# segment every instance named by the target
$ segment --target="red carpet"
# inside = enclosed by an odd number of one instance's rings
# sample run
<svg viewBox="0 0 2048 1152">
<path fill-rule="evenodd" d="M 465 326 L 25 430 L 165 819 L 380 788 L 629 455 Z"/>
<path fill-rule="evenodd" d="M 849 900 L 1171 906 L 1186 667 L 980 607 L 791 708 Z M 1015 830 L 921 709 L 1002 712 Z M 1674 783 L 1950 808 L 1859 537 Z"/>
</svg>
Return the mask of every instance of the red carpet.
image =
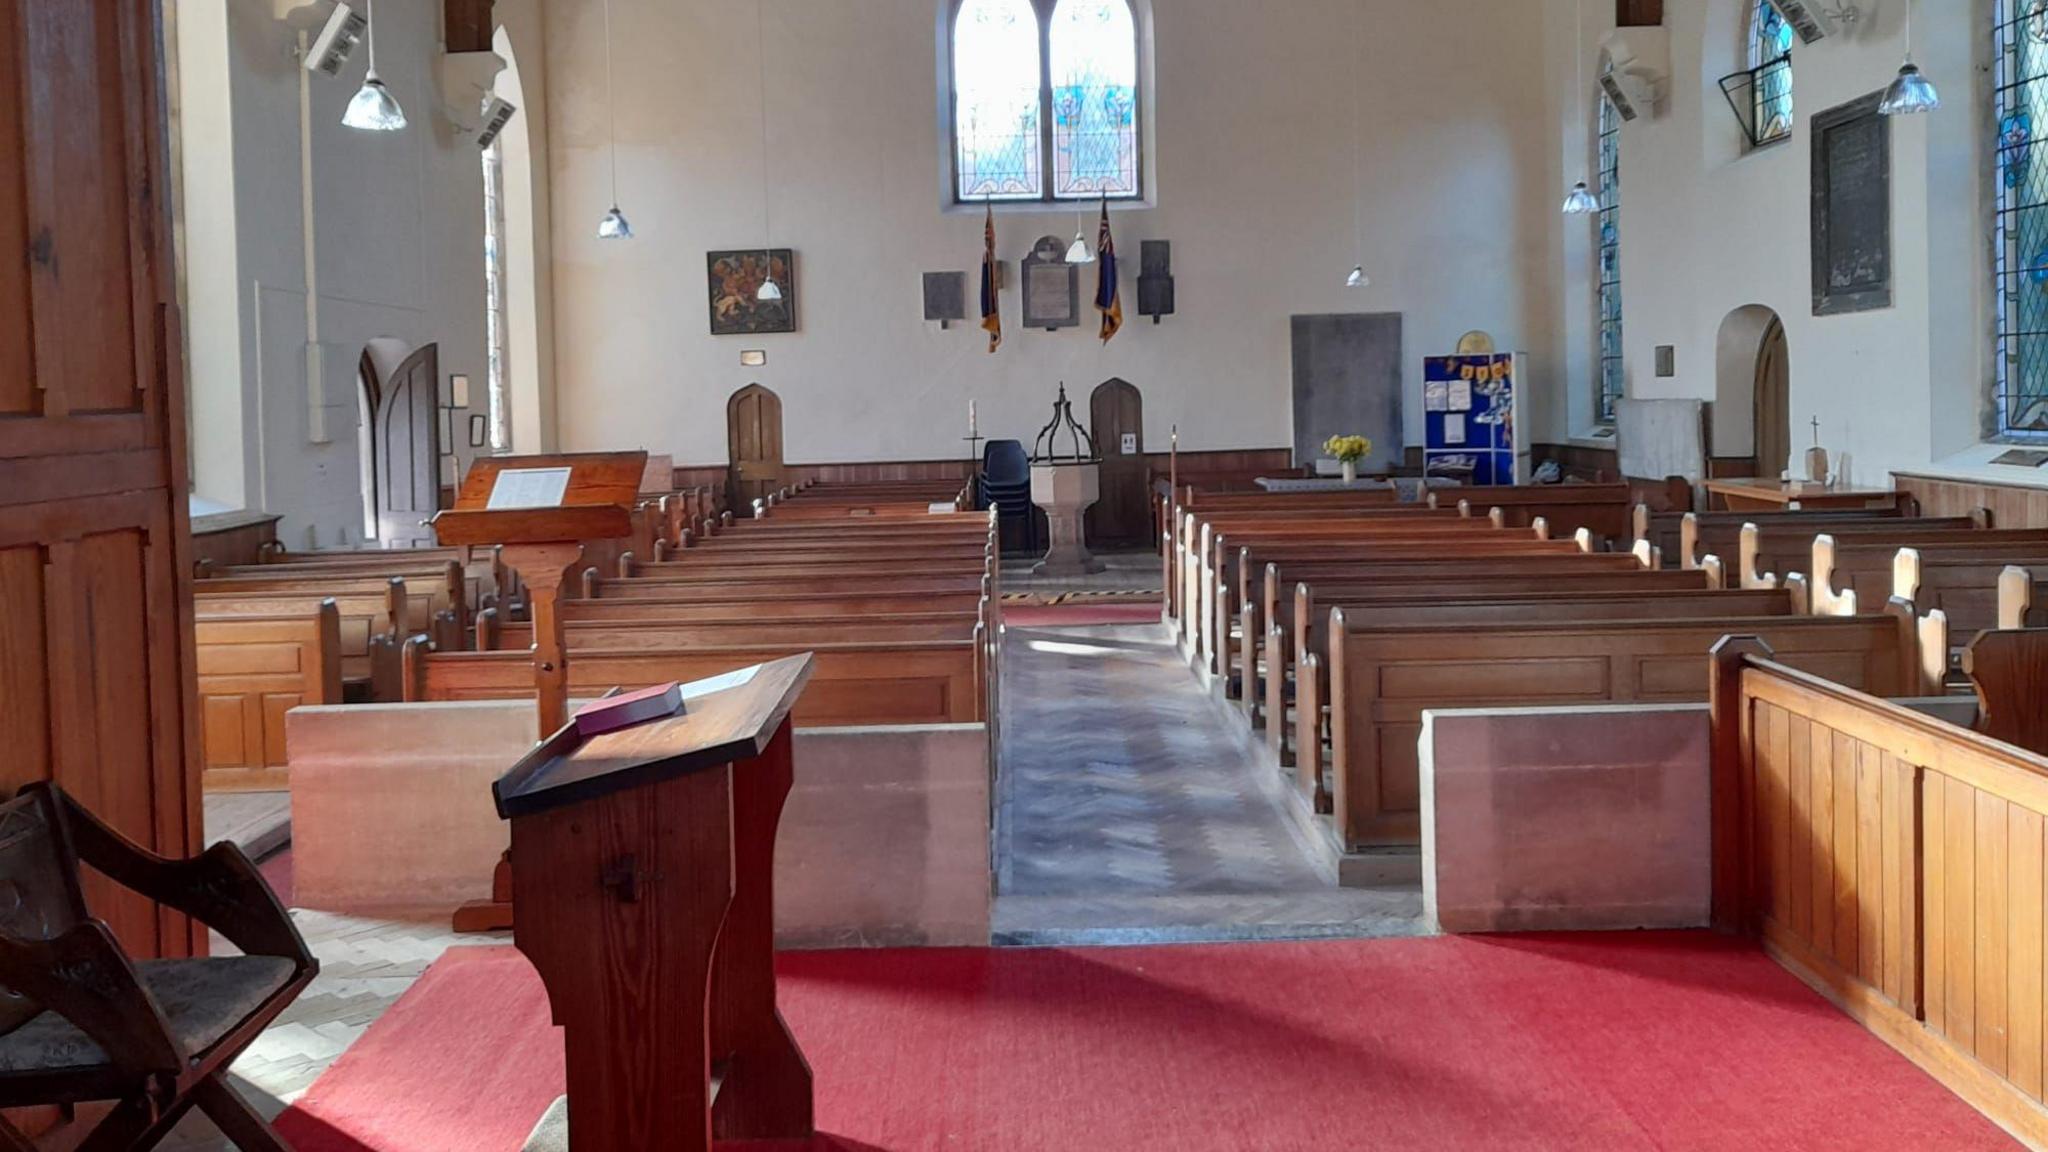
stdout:
<svg viewBox="0 0 2048 1152">
<path fill-rule="evenodd" d="M 1986 1121 L 1749 946 L 1701 933 L 1051 950 L 929 950 L 792 954 L 782 957 L 784 1010 L 816 1070 L 821 1149 L 867 1152 L 1117 1149 L 1755 1149 L 1960 1150 L 2016 1147 Z M 560 1059 L 537 979 L 510 950 L 488 949 L 444 959 L 287 1113 L 285 1130 L 300 1152 L 512 1152 L 560 1084 Z"/>
<path fill-rule="evenodd" d="M 1042 627 L 1158 623 L 1161 618 L 1161 606 L 1157 600 L 1141 602 L 1076 603 L 1053 605 L 1007 605 L 1001 610 L 1005 624 L 1020 627 Z"/>
</svg>

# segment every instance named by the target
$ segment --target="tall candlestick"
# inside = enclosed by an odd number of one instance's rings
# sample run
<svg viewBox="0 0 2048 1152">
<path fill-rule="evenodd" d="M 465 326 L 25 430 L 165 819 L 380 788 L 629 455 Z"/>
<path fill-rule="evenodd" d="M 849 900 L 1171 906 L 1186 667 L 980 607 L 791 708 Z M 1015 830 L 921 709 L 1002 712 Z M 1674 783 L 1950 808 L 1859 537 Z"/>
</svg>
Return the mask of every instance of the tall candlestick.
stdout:
<svg viewBox="0 0 2048 1152">
<path fill-rule="evenodd" d="M 971 399 L 969 410 L 969 435 L 971 437 L 977 434 L 977 418 L 976 401 Z"/>
</svg>

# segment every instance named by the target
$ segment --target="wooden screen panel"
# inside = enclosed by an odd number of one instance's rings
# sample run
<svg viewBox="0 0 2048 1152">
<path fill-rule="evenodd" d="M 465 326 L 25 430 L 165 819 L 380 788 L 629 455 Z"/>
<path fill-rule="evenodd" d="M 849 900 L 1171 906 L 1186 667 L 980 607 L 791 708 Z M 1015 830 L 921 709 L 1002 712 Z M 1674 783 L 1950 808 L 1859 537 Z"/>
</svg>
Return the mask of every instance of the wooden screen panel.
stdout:
<svg viewBox="0 0 2048 1152">
<path fill-rule="evenodd" d="M 1758 852 L 1757 884 L 1768 938 L 1796 942 L 1812 961 L 1830 966 L 1838 976 L 1861 981 L 1902 1006 L 1913 1003 L 1910 920 L 1915 882 L 1910 861 L 1915 770 L 1882 749 L 1767 701 L 1754 704 L 1755 841 Z"/>
<path fill-rule="evenodd" d="M 1926 950 L 1925 1024 L 2036 1101 L 2043 1100 L 2044 1033 L 2043 970 L 2044 821 L 2040 812 L 1932 769 L 1924 776 L 1922 837 Z"/>
<path fill-rule="evenodd" d="M 0 340 L 0 414 L 34 413 L 38 407 L 30 339 L 13 337 L 17 332 L 25 337 L 32 327 L 28 262 L 11 256 L 0 261 L 0 328 L 10 338 Z M 0 90 L 9 96 L 0 102 L 0 157 L 21 154 L 25 127 L 21 99 L 22 81 L 17 48 L 20 43 L 20 7 L 11 0 L 0 4 Z M 0 164 L 0 253 L 27 253 L 27 169 L 26 165 Z"/>
</svg>

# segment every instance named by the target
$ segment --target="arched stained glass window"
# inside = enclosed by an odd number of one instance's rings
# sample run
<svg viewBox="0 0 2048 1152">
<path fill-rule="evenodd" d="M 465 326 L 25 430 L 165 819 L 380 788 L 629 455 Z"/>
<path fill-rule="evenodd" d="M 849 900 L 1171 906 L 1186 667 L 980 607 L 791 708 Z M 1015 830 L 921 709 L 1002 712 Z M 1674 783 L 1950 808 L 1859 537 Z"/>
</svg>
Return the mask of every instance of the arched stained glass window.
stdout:
<svg viewBox="0 0 2048 1152">
<path fill-rule="evenodd" d="M 1619 150 L 1621 138 L 1621 117 L 1603 93 L 1595 93 L 1598 106 L 1598 250 L 1599 254 L 1597 295 L 1599 347 L 1599 371 L 1596 411 L 1599 423 L 1612 424 L 1617 403 L 1625 394 L 1625 362 L 1623 352 L 1622 297 L 1619 257 Z"/>
<path fill-rule="evenodd" d="M 1996 346 L 1994 360 L 1994 403 L 1998 435 L 2024 439 L 2048 439 L 2048 162 L 2036 137 L 2048 118 L 2048 0 L 1999 0 L 1994 28 L 1994 92 L 1999 175 L 1995 185 Z"/>
<path fill-rule="evenodd" d="M 959 0 L 953 17 L 950 59 L 955 191 L 957 201 L 1126 199 L 1141 196 L 1141 74 L 1137 18 L 1129 0 Z"/>
<path fill-rule="evenodd" d="M 1138 193 L 1137 66 L 1134 19 L 1127 0 L 1060 0 L 1053 12 L 1049 29 L 1054 189 L 1055 197 L 1129 196 Z"/>
<path fill-rule="evenodd" d="M 1042 80 L 1039 19 L 1029 0 L 963 0 L 956 14 L 953 31 L 954 127 L 958 196 L 962 201 L 990 199 L 1037 199 L 1043 197 Z"/>
<path fill-rule="evenodd" d="M 1795 43 L 1795 30 L 1771 0 L 1754 0 L 1750 25 L 1750 65 L 1756 74 L 1752 94 L 1754 121 L 1754 138 L 1758 146 L 1787 138 L 1792 134 L 1794 115 L 1791 51 Z"/>
</svg>

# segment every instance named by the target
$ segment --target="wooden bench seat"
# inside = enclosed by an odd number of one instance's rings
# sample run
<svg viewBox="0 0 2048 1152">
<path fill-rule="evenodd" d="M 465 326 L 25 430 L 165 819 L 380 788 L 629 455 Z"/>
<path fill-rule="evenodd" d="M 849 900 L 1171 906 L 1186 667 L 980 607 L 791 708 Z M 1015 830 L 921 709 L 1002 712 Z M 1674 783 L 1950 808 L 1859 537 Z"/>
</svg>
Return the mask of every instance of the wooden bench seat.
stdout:
<svg viewBox="0 0 2048 1152">
<path fill-rule="evenodd" d="M 980 575 L 988 568 L 979 556 L 917 561 L 905 558 L 853 560 L 843 564 L 815 563 L 766 563 L 741 559 L 729 561 L 698 557 L 661 566 L 637 567 L 631 581 L 650 586 L 659 584 L 676 585 L 744 579 L 764 586 L 825 573 L 844 579 L 867 577 L 894 578 L 912 570 L 921 575 Z"/>
<path fill-rule="evenodd" d="M 1330 785 L 1336 831 L 1346 849 L 1414 848 L 1418 843 L 1417 739 L 1424 709 L 1705 701 L 1710 682 L 1707 654 L 1724 635 L 1761 635 L 1786 663 L 1879 696 L 1915 694 L 1920 684 L 1916 631 L 1909 609 L 1884 614 L 1847 617 L 1727 617 L 1680 621 L 1594 621 L 1352 627 L 1343 608 L 1333 610 L 1329 627 Z M 1313 698 L 1315 652 L 1303 657 L 1301 717 L 1317 716 L 1321 703 Z M 1318 748 L 1304 739 L 1299 752 L 1313 769 Z"/>
<path fill-rule="evenodd" d="M 206 790 L 278 790 L 287 786 L 285 713 L 298 705 L 337 704 L 343 701 L 340 614 L 330 600 L 305 611 L 276 615 L 212 615 L 200 604 L 195 616 L 195 658 L 202 730 L 203 786 Z"/>
<path fill-rule="evenodd" d="M 339 617 L 342 674 L 345 682 L 368 685 L 377 677 L 373 665 L 373 641 L 379 638 L 392 642 L 386 646 L 395 658 L 397 640 L 402 636 L 407 602 L 404 581 L 393 578 L 381 593 L 309 592 L 222 593 L 209 590 L 204 582 L 195 583 L 195 611 L 205 616 L 278 616 L 316 609 L 324 601 L 335 603 Z"/>
<path fill-rule="evenodd" d="M 426 634 L 445 647 L 461 648 L 465 643 L 458 615 L 451 606 L 460 602 L 462 582 L 456 579 L 452 590 L 447 584 L 378 575 L 344 576 L 282 574 L 273 576 L 238 576 L 216 577 L 194 582 L 195 595 L 235 597 L 279 593 L 325 597 L 381 596 L 387 594 L 397 579 L 403 591 L 404 605 L 401 632 L 405 635 Z"/>
<path fill-rule="evenodd" d="M 969 640 L 907 644 L 886 643 L 705 648 L 689 651 L 622 651 L 578 649 L 568 671 L 572 695 L 594 697 L 613 687 L 633 688 L 672 681 L 692 681 L 805 651 L 816 656 L 812 677 L 793 714 L 803 726 L 968 723 L 983 720 L 986 703 L 982 695 L 982 637 Z M 524 652 L 433 652 L 415 643 L 406 650 L 406 699 L 410 701 L 527 698 L 534 692 L 531 658 Z"/>
<path fill-rule="evenodd" d="M 933 573 L 905 569 L 857 574 L 838 572 L 823 574 L 816 567 L 799 573 L 780 573 L 767 584 L 743 574 L 726 574 L 686 580 L 621 579 L 599 575 L 595 569 L 586 569 L 580 588 L 584 599 L 674 599 L 680 597 L 739 597 L 768 592 L 802 596 L 833 595 L 851 591 L 868 592 L 934 593 L 981 592 L 989 579 L 981 568 Z"/>
<path fill-rule="evenodd" d="M 1968 517 L 1909 518 L 1838 521 L 1824 525 L 1814 522 L 1802 522 L 1798 515 L 1767 521 L 1746 521 L 1740 524 L 1719 523 L 1703 527 L 1692 537 L 1694 552 L 1689 563 L 1681 553 L 1679 567 L 1696 567 L 1704 555 L 1713 554 L 1731 563 L 1730 581 L 1754 583 L 1795 571 L 1805 571 L 1812 538 L 1822 532 L 1877 543 L 1891 543 L 1894 547 L 1913 544 L 1937 535 L 1985 531 L 1983 524 Z"/>
<path fill-rule="evenodd" d="M 1661 554 L 1680 567 L 1696 566 L 1698 554 L 1697 535 L 1702 526 L 1728 524 L 1737 530 L 1745 522 L 1767 524 L 1794 520 L 1824 530 L 1825 525 L 1902 519 L 1900 508 L 1801 510 L 1777 512 L 1762 511 L 1743 513 L 1719 512 L 1654 512 L 1646 505 L 1638 504 L 1632 513 L 1631 534 L 1634 539 L 1648 540 Z"/>
<path fill-rule="evenodd" d="M 1465 505 L 1471 515 L 1480 516 L 1495 508 L 1501 509 L 1508 527 L 1527 527 L 1539 518 L 1546 520 L 1558 535 L 1570 537 L 1583 527 L 1600 540 L 1631 540 L 1633 494 L 1629 484 L 1564 484 L 1543 485 L 1479 486 L 1432 489 L 1424 501 L 1438 507 Z"/>
<path fill-rule="evenodd" d="M 977 586 L 949 592 L 899 591 L 884 585 L 870 591 L 850 591 L 843 595 L 761 592 L 752 594 L 745 588 L 710 596 L 690 594 L 661 598 L 617 598 L 567 600 L 560 606 L 563 619 L 570 622 L 598 620 L 619 621 L 651 616 L 675 621 L 743 619 L 769 620 L 843 616 L 894 616 L 909 613 L 973 613 L 986 597 Z M 479 627 L 487 617 L 498 627 L 508 623 L 495 611 L 479 614 Z"/>
<path fill-rule="evenodd" d="M 1326 620 L 1327 612 L 1314 610 L 1316 590 L 1332 595 L 1333 602 L 1426 600 L 1444 595 L 1446 584 L 1443 579 L 1399 580 L 1374 576 L 1354 579 L 1350 569 L 1326 576 L 1321 565 L 1272 562 L 1265 564 L 1254 594 L 1246 596 L 1240 609 L 1240 668 L 1260 669 L 1244 683 L 1243 705 L 1253 728 L 1263 728 L 1276 692 L 1284 700 L 1292 690 L 1294 654 L 1302 649 L 1296 606 L 1307 604 L 1309 621 Z M 1461 597 L 1494 596 L 1512 598 L 1551 592 L 1672 591 L 1706 591 L 1711 586 L 1705 572 L 1644 570 L 1630 558 L 1600 553 L 1595 564 L 1575 565 L 1573 570 L 1468 570 L 1455 577 L 1455 593 Z"/>
<path fill-rule="evenodd" d="M 977 610 L 893 615 L 837 615 L 779 619 L 684 620 L 655 615 L 621 620 L 565 619 L 565 636 L 572 651 L 587 647 L 622 651 L 665 648 L 688 649 L 768 644 L 790 645 L 883 642 L 916 642 L 970 638 L 981 618 Z M 526 650 L 533 645 L 532 625 L 524 622 L 503 622 L 492 628 L 479 627 L 478 650 Z"/>
</svg>

